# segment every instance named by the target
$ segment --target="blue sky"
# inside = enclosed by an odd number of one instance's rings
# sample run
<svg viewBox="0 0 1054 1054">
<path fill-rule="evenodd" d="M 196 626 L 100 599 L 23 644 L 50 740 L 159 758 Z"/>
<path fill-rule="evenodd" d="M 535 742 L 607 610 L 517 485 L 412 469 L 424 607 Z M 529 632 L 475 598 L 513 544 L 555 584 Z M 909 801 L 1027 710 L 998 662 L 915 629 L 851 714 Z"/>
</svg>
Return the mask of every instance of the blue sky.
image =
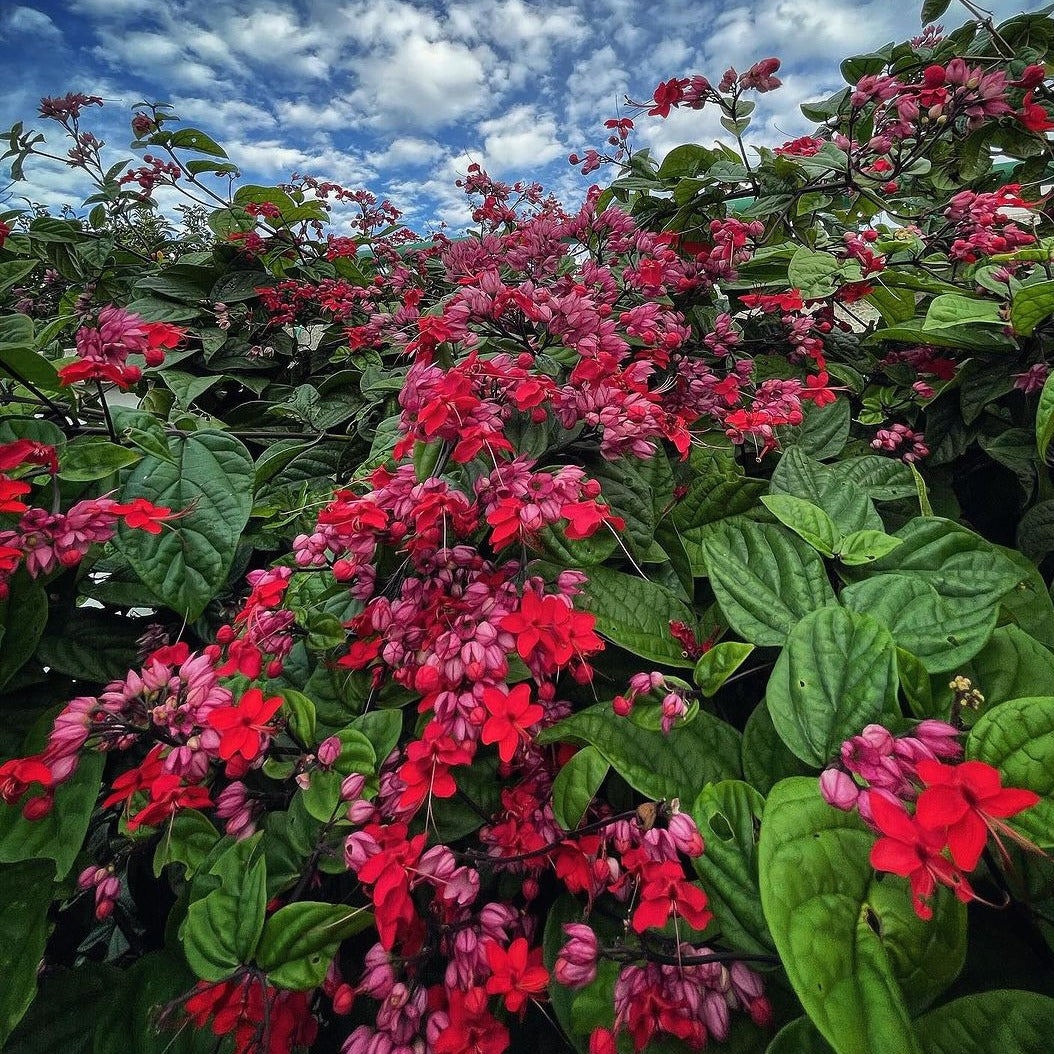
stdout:
<svg viewBox="0 0 1054 1054">
<path fill-rule="evenodd" d="M 201 127 L 226 147 L 248 182 L 275 183 L 295 171 L 369 190 L 403 208 L 406 222 L 423 232 L 443 220 L 458 227 L 468 220 L 463 198 L 453 183 L 475 160 L 501 179 L 537 178 L 569 205 L 578 205 L 586 185 L 606 173 L 583 179 L 567 164 L 567 154 L 603 143 L 603 124 L 624 97 L 645 98 L 659 80 L 702 72 L 716 80 L 729 64 L 741 70 L 762 57 L 781 57 L 783 89 L 760 96 L 752 135 L 757 142 L 778 143 L 807 129 L 797 103 L 823 96 L 840 87 L 839 59 L 917 34 L 920 0 L 663 0 L 456 0 L 430 3 L 401 0 L 82 0 L 4 0 L 0 6 L 0 131 L 20 119 L 52 134 L 50 123 L 35 118 L 39 97 L 76 91 L 103 96 L 106 107 L 91 112 L 91 127 L 121 158 L 130 139 L 128 105 L 142 98 L 170 102 L 188 126 Z M 636 143 L 660 154 L 683 141 L 707 143 L 723 135 L 715 114 L 705 110 L 640 121 Z M 74 172 L 35 164 L 28 195 L 49 205 L 78 204 L 86 191 Z M 987 0 L 997 19 L 1042 5 L 1038 2 Z M 942 21 L 951 29 L 966 16 L 955 0 Z"/>
</svg>

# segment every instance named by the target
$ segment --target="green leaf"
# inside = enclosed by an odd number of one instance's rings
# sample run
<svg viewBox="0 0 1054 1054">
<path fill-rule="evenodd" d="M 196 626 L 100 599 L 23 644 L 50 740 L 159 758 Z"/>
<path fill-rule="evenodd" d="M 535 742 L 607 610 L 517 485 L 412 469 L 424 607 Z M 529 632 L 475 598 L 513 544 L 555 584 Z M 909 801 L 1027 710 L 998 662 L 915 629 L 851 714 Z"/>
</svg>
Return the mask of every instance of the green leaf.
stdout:
<svg viewBox="0 0 1054 1054">
<path fill-rule="evenodd" d="M 1054 371 L 1047 378 L 1041 391 L 1038 402 L 1035 427 L 1037 452 L 1040 460 L 1045 462 L 1048 448 L 1054 435 Z"/>
<path fill-rule="evenodd" d="M 836 287 L 833 278 L 841 266 L 840 261 L 831 253 L 813 250 L 803 244 L 795 251 L 789 262 L 787 279 L 791 287 L 797 288 L 805 299 L 826 297 L 832 294 Z"/>
<path fill-rule="evenodd" d="M 668 457 L 664 451 L 660 450 L 649 459 L 625 457 L 591 466 L 591 473 L 601 485 L 603 500 L 609 504 L 614 512 L 626 521 L 626 529 L 621 535 L 638 561 L 651 545 L 660 519 L 672 502 L 674 488 L 672 472 Z"/>
<path fill-rule="evenodd" d="M 1047 1048 L 1054 1028 L 1054 998 L 1032 991 L 994 990 L 966 996 L 944 1004 L 916 1021 L 917 1034 L 924 1054 L 1034 1054 Z"/>
<path fill-rule="evenodd" d="M 908 575 L 928 583 L 957 611 L 963 606 L 986 606 L 997 602 L 1025 578 L 1024 572 L 1007 556 L 980 536 L 953 521 L 933 516 L 912 519 L 894 534 L 903 542 L 891 554 L 869 565 L 866 572 L 877 574 L 892 572 Z"/>
<path fill-rule="evenodd" d="M 988 641 L 996 625 L 997 609 L 996 604 L 947 604 L 931 584 L 907 574 L 882 574 L 848 586 L 841 593 L 840 600 L 845 606 L 878 619 L 889 628 L 898 645 L 916 656 L 929 673 L 955 670 L 976 655 Z"/>
<path fill-rule="evenodd" d="M 774 947 L 760 904 L 757 849 L 758 832 L 764 807 L 764 797 L 748 784 L 737 780 L 727 780 L 705 787 L 695 801 L 690 812 L 705 842 L 705 852 L 693 860 L 693 865 L 708 894 L 710 905 L 725 940 L 735 949 L 756 954 L 772 954 Z"/>
<path fill-rule="evenodd" d="M 319 902 L 298 902 L 281 908 L 266 920 L 256 952 L 257 964 L 268 973 L 268 982 L 282 989 L 306 990 L 320 986 L 341 942 L 372 924 L 374 916 L 363 908 L 351 908 L 345 905 Z"/>
<path fill-rule="evenodd" d="M 86 1025 L 85 1012 L 103 1005 L 110 999 L 121 977 L 121 971 L 104 963 L 93 963 L 74 970 L 57 967 L 40 977 L 39 992 L 15 1032 L 4 1047 L 5 1054 L 54 1054 L 60 1050 L 63 1054 L 93 1054 L 94 1019 Z"/>
<path fill-rule="evenodd" d="M 207 873 L 219 877 L 220 885 L 191 903 L 181 930 L 182 946 L 188 963 L 200 979 L 210 981 L 223 980 L 242 964 L 252 960 L 264 926 L 267 897 L 266 861 L 258 851 L 262 832 L 247 839 L 232 843 L 214 862 Z"/>
<path fill-rule="evenodd" d="M 0 806 L 0 863 L 9 863 L 38 858 L 53 860 L 55 864 L 55 878 L 60 881 L 66 877 L 80 852 L 99 792 L 105 758 L 101 753 L 87 752 L 82 754 L 76 769 L 70 779 L 56 787 L 52 811 L 42 819 L 31 821 L 25 819 L 17 807 Z M 47 713 L 38 723 L 28 737 L 23 752 L 23 757 L 42 751 L 55 714 Z"/>
<path fill-rule="evenodd" d="M 1054 313 L 1054 281 L 1047 281 L 1022 287 L 1014 293 L 1010 311 L 1010 323 L 1016 333 L 1026 336 L 1031 335 L 1038 324 Z"/>
<path fill-rule="evenodd" d="M 908 465 L 896 459 L 872 455 L 864 455 L 839 461 L 828 466 L 824 481 L 832 479 L 846 486 L 862 488 L 873 501 L 893 501 L 914 496 L 915 485 Z"/>
<path fill-rule="evenodd" d="M 41 638 L 36 651 L 37 660 L 50 670 L 87 682 L 104 685 L 110 681 L 123 678 L 131 667 L 136 665 L 137 639 L 141 633 L 141 625 L 131 619 L 119 617 L 90 607 L 82 607 L 66 613 L 61 625 L 53 625 L 52 630 Z"/>
<path fill-rule="evenodd" d="M 819 1033 L 807 1016 L 798 1018 L 781 1028 L 765 1050 L 765 1054 L 833 1054 L 832 1049 Z"/>
<path fill-rule="evenodd" d="M 888 629 L 872 617 L 832 606 L 809 613 L 791 630 L 768 683 L 766 701 L 774 725 L 788 748 L 809 765 L 823 766 L 836 754 L 842 742 L 870 723 L 881 723 L 899 716 L 897 701 L 898 680 L 894 640 Z"/>
<path fill-rule="evenodd" d="M 705 696 L 712 697 L 754 650 L 754 645 L 733 641 L 727 641 L 715 645 L 702 655 L 696 664 L 693 676 L 694 681 Z"/>
<path fill-rule="evenodd" d="M 844 470 L 841 462 L 831 466 L 822 465 L 797 446 L 791 446 L 782 455 L 772 477 L 771 494 L 787 494 L 809 501 L 823 509 L 844 534 L 865 529 L 882 530 L 883 524 L 869 498 L 866 486 Z M 873 467 L 869 465 L 871 478 L 883 479 Z"/>
<path fill-rule="evenodd" d="M 101 436 L 87 436 L 76 438 L 67 443 L 63 450 L 60 462 L 59 478 L 73 482 L 88 482 L 104 479 L 123 468 L 136 464 L 143 456 L 136 451 L 118 445 Z"/>
<path fill-rule="evenodd" d="M 0 688 L 7 684 L 32 656 L 48 622 L 49 606 L 47 594 L 43 584 L 30 578 L 23 569 L 9 580 L 8 595 L 0 600 Z"/>
<path fill-rule="evenodd" d="M 816 779 L 795 778 L 782 781 L 771 790 L 764 812 L 759 849 L 760 890 L 764 913 L 787 975 L 808 1016 L 838 1054 L 922 1054 L 904 1001 L 883 942 L 888 938 L 883 918 L 871 901 L 875 877 L 868 858 L 875 836 L 857 816 L 830 807 L 821 798 Z M 897 892 L 911 911 L 906 882 Z M 928 925 L 917 918 L 912 933 Z"/>
<path fill-rule="evenodd" d="M 308 748 L 315 746 L 316 709 L 312 700 L 302 693 L 289 689 L 281 691 L 283 700 L 282 712 L 286 718 L 290 731 L 298 742 Z"/>
<path fill-rule="evenodd" d="M 948 293 L 935 297 L 929 306 L 922 329 L 926 332 L 966 326 L 990 325 L 1004 327 L 1007 322 L 1000 316 L 1000 304 L 993 300 L 988 300 Z"/>
<path fill-rule="evenodd" d="M 171 609 L 189 619 L 197 619 L 210 599 L 222 588 L 252 507 L 253 465 L 246 448 L 235 438 L 218 431 L 203 430 L 190 435 L 168 437 L 169 460 L 148 455 L 132 469 L 119 498 L 124 503 L 140 496 L 185 515 L 168 522 L 157 536 L 121 525 L 115 542 L 143 582 Z"/>
<path fill-rule="evenodd" d="M 677 797 L 691 802 L 708 782 L 739 777 L 739 733 L 730 725 L 702 710 L 687 724 L 676 725 L 668 735 L 629 724 L 613 712 L 610 702 L 603 702 L 572 715 L 542 732 L 537 741 L 542 744 L 572 740 L 591 745 L 631 786 L 652 800 L 670 800 Z"/>
<path fill-rule="evenodd" d="M 343 778 L 349 774 L 356 773 L 371 777 L 377 774 L 377 756 L 367 735 L 349 726 L 336 734 L 341 743 L 341 752 L 329 771 L 317 770 L 311 773 L 309 786 L 298 793 L 307 811 L 315 819 L 327 823 L 333 819 L 340 803 L 340 789 Z"/>
<path fill-rule="evenodd" d="M 556 821 L 565 831 L 574 831 L 581 821 L 589 805 L 610 769 L 609 763 L 595 747 L 588 745 L 578 751 L 558 772 L 553 782 L 553 810 Z"/>
<path fill-rule="evenodd" d="M 669 621 L 682 621 L 689 625 L 695 625 L 695 617 L 691 608 L 672 591 L 651 581 L 602 566 L 589 568 L 589 579 L 582 594 L 575 599 L 575 607 L 593 613 L 597 618 L 596 629 L 600 634 L 634 654 L 653 661 L 676 667 L 691 667 L 691 661 L 685 658 L 680 644 L 671 636 Z"/>
<path fill-rule="evenodd" d="M 14 285 L 29 274 L 39 263 L 35 260 L 10 260 L 0 263 L 0 292 Z"/>
<path fill-rule="evenodd" d="M 1004 785 L 1033 791 L 1041 796 L 1041 802 L 1011 818 L 1009 822 L 1042 848 L 1054 848 L 1054 696 L 1017 699 L 1001 703 L 982 714 L 970 732 L 966 748 L 967 757 L 988 763 L 1002 771 Z"/>
<path fill-rule="evenodd" d="M 210 137 L 199 129 L 185 128 L 179 130 L 172 134 L 170 141 L 172 147 L 180 149 L 188 149 L 224 159 L 228 157 L 227 152 Z"/>
<path fill-rule="evenodd" d="M 32 348 L 34 341 L 34 327 L 32 319 L 26 314 L 8 314 L 0 317 L 0 352 L 9 348 Z"/>
<path fill-rule="evenodd" d="M 211 388 L 224 379 L 222 375 L 210 375 L 200 376 L 172 368 L 168 368 L 161 371 L 160 375 L 165 384 L 174 395 L 179 406 L 186 409 Z"/>
<path fill-rule="evenodd" d="M 1012 699 L 1043 695 L 1054 682 L 1054 654 L 1016 625 L 1006 625 L 995 629 L 986 645 L 971 661 L 963 672 L 983 691 L 989 707 Z"/>
<path fill-rule="evenodd" d="M 841 533 L 837 526 L 824 510 L 807 500 L 786 494 L 773 494 L 762 497 L 761 501 L 783 524 L 792 530 L 823 555 L 831 557 L 839 545 Z"/>
<path fill-rule="evenodd" d="M 808 766 L 791 752 L 780 737 L 773 723 L 767 707 L 762 703 L 753 709 L 744 727 L 742 755 L 744 778 L 762 793 L 766 793 L 782 779 L 816 771 L 816 767 Z"/>
<path fill-rule="evenodd" d="M 37 991 L 37 975 L 50 927 L 48 913 L 53 893 L 54 863 L 50 861 L 31 860 L 0 867 L 0 967 L 5 981 L 0 990 L 0 1048 L 4 1045 L 32 1001 Z"/>
<path fill-rule="evenodd" d="M 801 424 L 780 429 L 786 443 L 793 444 L 810 456 L 818 460 L 836 457 L 843 449 L 848 439 L 851 420 L 850 406 L 847 398 L 839 397 L 832 403 L 819 407 L 814 403 L 803 404 L 803 420 Z"/>
<path fill-rule="evenodd" d="M 185 864 L 187 878 L 192 877 L 220 839 L 220 833 L 209 819 L 200 812 L 192 809 L 181 809 L 164 826 L 154 854 L 153 869 L 155 877 L 159 877 L 164 867 L 171 863 L 178 862 Z"/>
<path fill-rule="evenodd" d="M 885 532 L 865 529 L 853 532 L 842 539 L 837 554 L 839 561 L 848 566 L 866 565 L 887 555 L 902 543 L 900 539 L 889 536 Z"/>
<path fill-rule="evenodd" d="M 798 537 L 775 525 L 758 523 L 741 518 L 726 520 L 712 530 L 704 542 L 703 549 L 711 585 L 722 611 L 738 634 L 760 646 L 781 646 L 791 628 L 807 613 L 832 602 L 834 597 L 821 557 Z"/>
<path fill-rule="evenodd" d="M 351 723 L 351 727 L 366 736 L 372 745 L 376 758 L 383 762 L 395 747 L 402 731 L 403 720 L 401 710 L 373 710 L 354 719 Z"/>
<path fill-rule="evenodd" d="M 943 15 L 950 5 L 951 0 L 924 0 L 921 12 L 921 22 L 924 25 L 934 22 Z"/>
<path fill-rule="evenodd" d="M 47 391 L 57 391 L 61 389 L 56 368 L 38 352 L 30 348 L 9 346 L 0 348 L 0 369 L 11 376 L 32 384 Z"/>
</svg>

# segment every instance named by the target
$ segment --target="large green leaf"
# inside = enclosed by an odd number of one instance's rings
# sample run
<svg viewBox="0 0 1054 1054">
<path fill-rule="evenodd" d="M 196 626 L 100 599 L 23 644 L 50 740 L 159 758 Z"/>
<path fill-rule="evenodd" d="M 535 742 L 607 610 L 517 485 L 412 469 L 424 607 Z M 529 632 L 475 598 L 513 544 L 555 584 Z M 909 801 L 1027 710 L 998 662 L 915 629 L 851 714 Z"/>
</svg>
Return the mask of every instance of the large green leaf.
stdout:
<svg viewBox="0 0 1054 1054">
<path fill-rule="evenodd" d="M 181 932 L 182 946 L 189 964 L 199 978 L 209 981 L 223 980 L 242 964 L 251 961 L 263 930 L 267 900 L 266 860 L 258 850 L 262 832 L 249 838 L 232 844 L 221 853 L 208 870 L 206 877 L 217 876 L 220 884 L 190 904 Z"/>
<path fill-rule="evenodd" d="M 775 949 L 761 909 L 758 879 L 757 843 L 759 824 L 764 808 L 764 797 L 748 784 L 737 780 L 726 780 L 707 786 L 697 797 L 691 811 L 705 844 L 704 853 L 692 861 L 708 895 L 711 907 L 725 940 L 735 949 L 756 954 L 769 954 Z"/>
<path fill-rule="evenodd" d="M 928 583 L 956 611 L 997 603 L 1003 596 L 1025 579 L 1026 575 L 1011 559 L 982 537 L 953 521 L 935 516 L 913 518 L 894 534 L 902 543 L 887 556 L 867 566 L 867 574 L 900 573 Z"/>
<path fill-rule="evenodd" d="M 0 969 L 3 973 L 4 983 L 0 990 L 0 1048 L 4 1044 L 34 998 L 37 988 L 37 975 L 50 927 L 47 915 L 53 893 L 54 863 L 49 860 L 31 860 L 0 866 Z"/>
<path fill-rule="evenodd" d="M 86 1014 L 110 1001 L 121 977 L 121 971 L 104 963 L 93 963 L 74 970 L 58 968 L 48 972 L 40 979 L 39 992 L 3 1050 L 9 1054 L 91 1054 L 95 1036 L 94 1020 L 86 1020 Z"/>
<path fill-rule="evenodd" d="M 37 858 L 53 860 L 55 864 L 55 878 L 60 880 L 66 877 L 80 852 L 99 791 L 105 758 L 101 753 L 91 751 L 82 753 L 76 769 L 70 778 L 55 789 L 53 809 L 41 819 L 30 821 L 25 819 L 17 807 L 0 805 L 0 863 L 17 862 Z M 42 751 L 55 714 L 49 711 L 37 724 L 27 738 L 23 754 L 27 756 Z"/>
<path fill-rule="evenodd" d="M 589 580 L 582 593 L 575 600 L 575 607 L 596 615 L 598 632 L 621 647 L 641 657 L 663 664 L 679 667 L 691 667 L 692 661 L 685 658 L 681 645 L 671 635 L 669 625 L 671 621 L 680 621 L 693 627 L 696 620 L 691 608 L 671 590 L 646 579 L 602 566 L 589 568 Z"/>
<path fill-rule="evenodd" d="M 807 614 L 788 634 L 786 645 L 778 659 L 768 683 L 766 701 L 773 723 L 789 750 L 810 765 L 822 766 L 835 756 L 841 743 L 866 725 L 895 719 L 899 714 L 897 703 L 898 680 L 894 640 L 888 629 L 872 617 L 832 605 Z"/>
<path fill-rule="evenodd" d="M 47 624 L 49 613 L 49 606 L 46 592 L 42 583 L 30 579 L 24 569 L 10 578 L 8 594 L 0 601 L 0 688 L 7 684 L 33 654 Z"/>
<path fill-rule="evenodd" d="M 1015 699 L 1001 703 L 983 714 L 970 732 L 966 750 L 969 758 L 983 761 L 1000 769 L 1006 786 L 1031 790 L 1041 796 L 1041 802 L 1012 818 L 1013 825 L 1025 832 L 1036 844 L 1044 848 L 1054 847 L 1054 696 Z"/>
<path fill-rule="evenodd" d="M 903 486 L 896 486 L 897 477 L 891 478 L 869 462 L 851 473 L 845 467 L 853 462 L 840 462 L 830 466 L 821 465 L 797 446 L 792 446 L 782 455 L 771 479 L 771 494 L 786 494 L 811 502 L 821 508 L 845 535 L 863 529 L 882 530 L 883 524 L 868 496 L 871 491 L 866 480 L 875 480 L 876 496 L 885 501 L 892 492 L 903 497 Z M 914 493 L 914 483 L 907 494 Z"/>
<path fill-rule="evenodd" d="M 1037 452 L 1041 461 L 1045 460 L 1051 440 L 1054 436 L 1054 373 L 1050 373 L 1046 379 L 1039 398 L 1036 415 L 1035 427 Z"/>
<path fill-rule="evenodd" d="M 1031 335 L 1036 326 L 1054 312 L 1054 280 L 1023 286 L 1014 293 L 1010 313 L 1010 323 L 1016 333 L 1027 336 Z"/>
<path fill-rule="evenodd" d="M 966 996 L 947 1003 L 921 1017 L 916 1023 L 917 1034 L 924 1054 L 1036 1054 L 1049 1048 L 1050 1038 L 1054 1031 L 1054 998 L 1036 992 L 1012 990 L 994 990 Z"/>
<path fill-rule="evenodd" d="M 790 630 L 806 613 L 833 602 L 834 596 L 822 559 L 807 543 L 780 526 L 755 522 L 739 517 L 722 523 L 713 529 L 704 542 L 703 549 L 710 582 L 722 610 L 732 627 L 747 640 L 761 646 L 781 646 Z"/>
<path fill-rule="evenodd" d="M 782 780 L 769 794 L 763 818 L 759 851 L 759 867 L 762 907 L 786 973 L 807 1014 L 838 1054 L 922 1054 L 896 974 L 914 981 L 924 969 L 941 968 L 935 950 L 953 963 L 962 959 L 958 947 L 951 958 L 934 940 L 928 926 L 949 925 L 936 916 L 928 923 L 913 915 L 906 881 L 877 879 L 868 859 L 875 836 L 856 815 L 833 809 L 822 800 L 815 778 Z M 950 932 L 961 933 L 963 950 L 966 930 L 954 913 L 961 915 L 962 905 L 949 894 L 935 904 L 940 913 L 953 912 Z"/>
<path fill-rule="evenodd" d="M 604 462 L 590 467 L 590 473 L 601 483 L 603 500 L 609 504 L 615 513 L 625 520 L 626 526 L 622 536 L 635 558 L 640 559 L 650 548 L 660 519 L 672 503 L 674 486 L 672 472 L 668 457 L 664 451 L 660 450 L 649 459 L 624 457 L 612 462 Z"/>
<path fill-rule="evenodd" d="M 553 813 L 558 824 L 566 831 L 573 831 L 580 823 L 589 805 L 610 769 L 609 763 L 595 747 L 588 744 L 575 753 L 568 762 L 561 767 L 553 781 Z"/>
<path fill-rule="evenodd" d="M 277 987 L 296 990 L 312 989 L 321 984 L 341 942 L 373 923 L 373 916 L 363 908 L 351 908 L 346 905 L 321 902 L 298 902 L 281 908 L 266 920 L 256 951 L 256 962 L 268 973 L 268 980 Z"/>
<path fill-rule="evenodd" d="M 168 437 L 169 459 L 147 456 L 132 469 L 119 497 L 124 503 L 140 497 L 184 515 L 167 523 L 158 535 L 121 526 L 115 542 L 143 581 L 168 606 L 187 619 L 196 619 L 224 583 L 252 507 L 253 463 L 241 441 L 220 432 L 204 430 L 189 435 Z"/>
<path fill-rule="evenodd" d="M 132 666 L 136 665 L 137 639 L 142 633 L 142 622 L 90 608 L 83 607 L 67 613 L 60 627 L 53 626 L 41 639 L 36 650 L 37 660 L 47 668 L 84 682 L 104 684 L 124 677 Z"/>
<path fill-rule="evenodd" d="M 691 803 L 706 784 L 740 777 L 739 762 L 740 735 L 732 726 L 702 710 L 687 724 L 675 726 L 668 735 L 643 728 L 615 714 L 609 702 L 603 702 L 562 720 L 539 735 L 538 743 L 576 741 L 590 745 L 636 790 L 654 801 L 678 798 Z"/>
<path fill-rule="evenodd" d="M 868 614 L 888 626 L 897 645 L 918 657 L 929 673 L 955 669 L 971 659 L 985 646 L 995 627 L 998 610 L 995 604 L 971 606 L 963 604 L 948 605 L 929 582 L 904 574 L 881 574 L 844 588 L 840 596 L 841 603 L 855 611 Z"/>
<path fill-rule="evenodd" d="M 983 691 L 988 707 L 1014 699 L 1042 695 L 1050 691 L 1054 681 L 1054 653 L 1016 626 L 1009 625 L 999 627 L 993 632 L 989 641 L 962 671 Z"/>
<path fill-rule="evenodd" d="M 816 770 L 819 766 L 809 766 L 791 752 L 780 737 L 773 723 L 767 707 L 763 702 L 754 708 L 747 720 L 743 732 L 742 759 L 744 778 L 758 791 L 765 794 L 782 779 L 793 776 L 806 775 Z"/>
</svg>

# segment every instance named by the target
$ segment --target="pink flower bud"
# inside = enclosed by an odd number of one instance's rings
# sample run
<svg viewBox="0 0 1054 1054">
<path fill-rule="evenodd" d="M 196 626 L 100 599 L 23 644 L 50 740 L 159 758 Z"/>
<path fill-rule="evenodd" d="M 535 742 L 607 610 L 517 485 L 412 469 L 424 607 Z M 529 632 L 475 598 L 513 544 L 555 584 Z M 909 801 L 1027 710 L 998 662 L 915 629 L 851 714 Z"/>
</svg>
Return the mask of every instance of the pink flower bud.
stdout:
<svg viewBox="0 0 1054 1054">
<path fill-rule="evenodd" d="M 670 817 L 667 828 L 679 852 L 693 858 L 701 855 L 704 850 L 704 842 L 692 817 L 686 813 L 678 812 Z"/>
<path fill-rule="evenodd" d="M 848 774 L 839 769 L 830 768 L 823 771 L 819 779 L 820 791 L 825 801 L 830 805 L 844 811 L 851 811 L 856 805 L 861 791 Z"/>
<path fill-rule="evenodd" d="M 342 800 L 352 802 L 360 798 L 365 784 L 365 775 L 354 773 L 345 777 L 341 783 L 340 794 Z M 326 740 L 319 748 L 319 760 L 323 761 L 322 754 L 322 749 L 330 740 Z M 333 764 L 330 762 L 322 762 L 326 764 Z"/>
</svg>

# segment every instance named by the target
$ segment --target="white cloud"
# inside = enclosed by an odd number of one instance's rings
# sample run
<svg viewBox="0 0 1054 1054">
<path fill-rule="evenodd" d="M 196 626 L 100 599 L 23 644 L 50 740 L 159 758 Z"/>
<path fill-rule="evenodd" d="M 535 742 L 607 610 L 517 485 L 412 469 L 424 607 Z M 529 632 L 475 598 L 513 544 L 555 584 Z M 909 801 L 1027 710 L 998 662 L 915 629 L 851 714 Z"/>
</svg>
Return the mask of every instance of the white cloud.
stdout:
<svg viewBox="0 0 1054 1054">
<path fill-rule="evenodd" d="M 380 168 L 395 167 L 405 165 L 417 165 L 435 161 L 443 152 L 442 146 L 434 140 L 409 136 L 396 138 L 386 149 L 367 155 L 367 162 Z"/>
<path fill-rule="evenodd" d="M 62 39 L 62 33 L 49 16 L 36 8 L 24 6 L 15 6 L 8 11 L 0 21 L 0 28 L 5 34 L 9 33 L 30 36 L 51 41 Z"/>
<path fill-rule="evenodd" d="M 447 40 L 429 40 L 416 33 L 409 35 L 390 50 L 375 52 L 354 63 L 360 85 L 351 97 L 377 122 L 390 123 L 394 117 L 401 127 L 432 128 L 481 112 L 492 95 L 486 70 L 490 57 L 486 50 Z"/>
<path fill-rule="evenodd" d="M 484 167 L 497 174 L 513 173 L 522 176 L 530 176 L 539 167 L 568 152 L 557 136 L 556 121 L 551 113 L 538 113 L 534 106 L 523 104 L 514 107 L 502 115 L 479 123 L 479 131 L 484 137 Z"/>
</svg>

